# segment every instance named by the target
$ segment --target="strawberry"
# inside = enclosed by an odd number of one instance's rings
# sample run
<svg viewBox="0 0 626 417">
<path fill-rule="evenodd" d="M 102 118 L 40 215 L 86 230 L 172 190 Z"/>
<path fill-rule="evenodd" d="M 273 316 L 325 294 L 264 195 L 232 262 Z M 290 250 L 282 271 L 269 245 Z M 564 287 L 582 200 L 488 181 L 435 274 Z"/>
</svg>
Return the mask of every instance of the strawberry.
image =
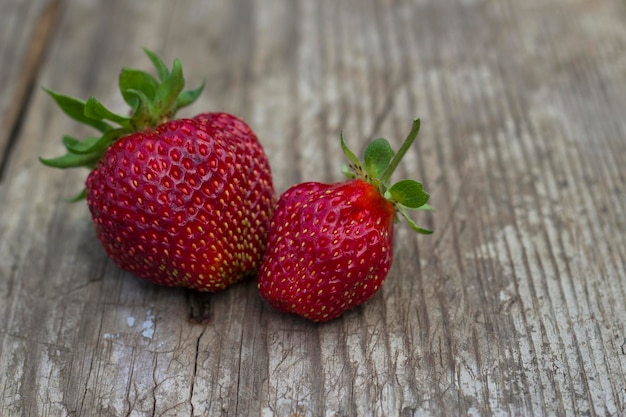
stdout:
<svg viewBox="0 0 626 417">
<path fill-rule="evenodd" d="M 159 81 L 146 72 L 125 68 L 120 75 L 120 88 L 123 98 L 133 108 L 130 118 L 114 114 L 93 97 L 85 102 L 47 90 L 59 106 L 71 117 L 100 131 L 101 135 L 80 141 L 68 136 L 62 138 L 68 154 L 57 158 L 40 160 L 46 165 L 59 168 L 84 167 L 91 169 L 85 184 L 85 190 L 73 200 L 85 197 L 95 226 L 97 237 L 112 260 L 121 268 L 145 280 L 168 286 L 181 286 L 201 291 L 214 292 L 255 273 L 260 265 L 265 246 L 268 224 L 276 201 L 268 159 L 254 132 L 239 118 L 225 113 L 203 113 L 189 119 L 173 119 L 175 112 L 194 101 L 202 91 L 204 84 L 194 90 L 183 91 L 184 83 L 180 62 L 175 59 L 171 72 L 153 52 L 145 51 L 157 70 Z"/>
<path fill-rule="evenodd" d="M 391 267 L 393 254 L 393 229 L 399 213 L 417 233 L 429 234 L 433 232 L 417 226 L 407 213 L 407 209 L 432 209 L 427 203 L 429 196 L 423 189 L 422 184 L 406 179 L 389 186 L 390 177 L 418 134 L 420 121 L 415 120 L 410 133 L 396 155 L 383 137 L 375 140 L 366 147 L 363 164 L 346 146 L 342 135 L 341 140 L 342 149 L 350 161 L 349 181 L 332 184 L 308 182 L 292 186 L 280 198 L 270 223 L 267 250 L 259 271 L 258 288 L 263 298 L 278 310 L 296 314 L 317 322 L 327 321 L 338 317 L 347 310 L 368 300 L 380 289 Z"/>
</svg>

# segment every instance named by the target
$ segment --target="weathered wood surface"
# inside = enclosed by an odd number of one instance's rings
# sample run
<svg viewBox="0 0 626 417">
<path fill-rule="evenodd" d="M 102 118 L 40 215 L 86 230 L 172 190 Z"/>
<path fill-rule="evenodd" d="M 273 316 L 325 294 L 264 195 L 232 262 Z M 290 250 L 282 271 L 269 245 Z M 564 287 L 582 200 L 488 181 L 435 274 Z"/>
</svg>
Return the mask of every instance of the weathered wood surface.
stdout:
<svg viewBox="0 0 626 417">
<path fill-rule="evenodd" d="M 0 416 L 238 415 L 243 416 L 404 416 L 509 415 L 626 416 L 626 3 L 621 0 L 287 0 L 191 1 L 3 0 L 0 4 L 0 161 Z M 60 153 L 62 133 L 85 133 L 65 117 L 39 87 L 44 86 L 86 98 L 94 94 L 116 109 L 124 109 L 114 83 L 121 66 L 149 68 L 140 46 L 183 60 L 190 85 L 207 79 L 207 90 L 190 112 L 222 109 L 243 116 L 255 129 L 269 154 L 278 191 L 302 180 L 339 180 L 342 159 L 337 138 L 341 128 L 354 148 L 381 134 L 397 145 L 418 115 L 424 125 L 417 146 L 407 157 L 398 176 L 422 179 L 438 211 L 419 216 L 436 233 L 430 237 L 415 236 L 403 224 L 397 228 L 395 264 L 382 291 L 365 305 L 328 324 L 316 325 L 274 311 L 261 301 L 253 280 L 201 300 L 183 290 L 154 287 L 116 269 L 96 242 L 85 204 L 69 205 L 62 200 L 80 188 L 84 172 L 55 172 L 39 165 L 36 158 Z"/>
</svg>

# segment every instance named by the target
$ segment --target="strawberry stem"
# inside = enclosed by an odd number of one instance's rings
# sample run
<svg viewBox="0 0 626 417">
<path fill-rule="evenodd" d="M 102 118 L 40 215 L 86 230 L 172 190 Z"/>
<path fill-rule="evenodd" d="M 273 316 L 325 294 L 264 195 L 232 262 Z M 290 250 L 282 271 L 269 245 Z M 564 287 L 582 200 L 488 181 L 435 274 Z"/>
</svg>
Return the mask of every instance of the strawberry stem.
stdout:
<svg viewBox="0 0 626 417">
<path fill-rule="evenodd" d="M 387 200 L 392 204 L 396 212 L 406 219 L 412 229 L 419 233 L 426 234 L 433 233 L 429 230 L 419 227 L 406 212 L 406 210 L 432 210 L 431 206 L 427 204 L 430 196 L 424 191 L 421 183 L 413 180 L 402 180 L 392 185 L 389 184 L 392 175 L 399 164 L 415 140 L 420 130 L 420 119 L 414 119 L 411 130 L 398 151 L 394 153 L 388 141 L 382 138 L 375 139 L 365 148 L 364 163 L 360 162 L 356 155 L 345 144 L 342 131 L 340 136 L 341 146 L 345 155 L 350 160 L 350 166 L 344 169 L 344 173 L 351 179 L 358 178 L 370 184 Z"/>
<path fill-rule="evenodd" d="M 131 133 L 151 129 L 172 118 L 178 109 L 189 105 L 197 99 L 204 87 L 204 82 L 196 89 L 183 91 L 185 84 L 180 61 L 175 58 L 171 72 L 159 57 L 151 51 L 143 49 L 155 67 L 159 81 L 150 74 L 140 70 L 124 68 L 121 72 L 119 78 L 120 91 L 124 99 L 133 109 L 130 117 L 113 113 L 94 97 L 89 98 L 86 102 L 75 98 L 59 94 L 48 89 L 44 89 L 67 115 L 77 121 L 96 129 L 101 133 L 101 137 L 89 137 L 81 141 L 66 135 L 63 140 L 67 153 L 59 157 L 47 159 L 39 158 L 44 165 L 59 168 L 87 167 L 91 170 L 110 146 L 117 140 Z M 120 125 L 116 128 L 108 122 Z M 83 196 L 82 192 L 77 196 L 78 200 Z"/>
<path fill-rule="evenodd" d="M 380 176 L 379 179 L 381 183 L 387 185 L 392 175 L 402 159 L 405 155 L 412 144 L 416 138 L 419 132 L 420 128 L 420 119 L 415 119 L 410 132 L 398 151 L 393 157 L 386 168 Z"/>
</svg>

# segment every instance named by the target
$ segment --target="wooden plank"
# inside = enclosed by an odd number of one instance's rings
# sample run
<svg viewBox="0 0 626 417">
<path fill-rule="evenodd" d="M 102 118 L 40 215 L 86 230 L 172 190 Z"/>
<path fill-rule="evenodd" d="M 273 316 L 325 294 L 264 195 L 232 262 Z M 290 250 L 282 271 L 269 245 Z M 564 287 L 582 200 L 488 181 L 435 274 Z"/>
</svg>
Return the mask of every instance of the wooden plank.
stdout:
<svg viewBox="0 0 626 417">
<path fill-rule="evenodd" d="M 11 147 L 19 132 L 21 119 L 31 96 L 34 82 L 43 59 L 52 28 L 58 12 L 60 2 L 56 0 L 43 0 L 23 2 L 16 0 L 6 0 L 0 7 L 0 54 L 3 58 L 3 63 L 0 69 L 0 85 L 4 86 L 0 99 L 0 133 L 0 180 L 8 162 Z"/>
<path fill-rule="evenodd" d="M 620 0 L 578 1 L 559 0 L 383 1 L 168 1 L 102 2 L 77 0 L 3 2 L 0 21 L 24 20 L 22 27 L 0 25 L 2 34 L 13 34 L 14 44 L 1 37 L 1 76 L 83 97 L 95 95 L 117 110 L 124 109 L 114 83 L 121 65 L 149 69 L 141 45 L 183 62 L 190 85 L 207 79 L 206 93 L 185 115 L 206 110 L 226 110 L 246 118 L 266 147 L 279 192 L 300 180 L 340 181 L 340 129 L 352 147 L 360 150 L 370 138 L 383 135 L 397 147 L 415 117 L 421 117 L 424 129 L 397 176 L 422 179 L 437 211 L 419 216 L 436 233 L 430 237 L 414 236 L 404 224 L 397 227 L 394 265 L 380 294 L 334 322 L 318 325 L 276 312 L 260 300 L 253 280 L 203 298 L 183 290 L 154 287 L 116 269 L 96 242 L 86 207 L 62 201 L 80 188 L 85 172 L 54 172 L 38 164 L 36 156 L 60 153 L 62 133 L 87 134 L 62 115 L 39 88 L 11 90 L 0 99 L 0 106 L 17 96 L 26 107 L 0 183 L 0 415 L 48 416 L 191 415 L 337 416 L 500 415 L 620 415 L 626 413 L 626 240 L 624 236 L 626 213 L 626 122 L 621 114 L 626 106 L 626 5 Z M 0 146 L 11 137 L 17 116 L 2 112 Z M 48 43 L 35 42 L 43 32 L 50 34 Z"/>
</svg>

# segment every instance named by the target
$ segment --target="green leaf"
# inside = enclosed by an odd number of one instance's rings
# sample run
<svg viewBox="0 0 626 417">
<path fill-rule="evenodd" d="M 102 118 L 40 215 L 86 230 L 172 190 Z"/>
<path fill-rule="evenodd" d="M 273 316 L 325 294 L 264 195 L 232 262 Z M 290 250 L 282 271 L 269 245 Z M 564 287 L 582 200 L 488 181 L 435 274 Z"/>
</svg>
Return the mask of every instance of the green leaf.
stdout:
<svg viewBox="0 0 626 417">
<path fill-rule="evenodd" d="M 343 131 L 341 131 L 340 136 L 340 140 L 342 149 L 345 155 L 349 160 L 355 168 L 357 168 L 361 167 L 361 164 L 357 156 L 349 149 L 345 143 L 343 133 Z"/>
<path fill-rule="evenodd" d="M 66 199 L 66 202 L 71 203 L 77 202 L 85 199 L 86 197 L 86 189 L 84 188 L 83 187 L 82 191 L 73 197 Z"/>
<path fill-rule="evenodd" d="M 124 135 L 129 133 L 132 131 L 130 128 L 126 129 L 121 128 L 112 130 L 106 133 L 101 137 L 89 137 L 82 141 L 77 140 L 68 136 L 63 136 L 63 142 L 69 152 L 80 155 L 101 153 L 118 139 Z"/>
<path fill-rule="evenodd" d="M 429 197 L 428 193 L 424 192 L 422 184 L 413 180 L 401 180 L 390 187 L 385 194 L 385 198 L 396 202 L 410 209 L 416 209 L 422 206 L 428 202 Z"/>
<path fill-rule="evenodd" d="M 88 154 L 84 155 L 79 155 L 71 153 L 68 153 L 60 157 L 54 158 L 49 159 L 39 158 L 40 162 L 45 165 L 56 168 L 63 168 L 86 167 L 92 167 L 96 163 L 99 158 L 99 155 Z"/>
<path fill-rule="evenodd" d="M 367 174 L 371 177 L 377 179 L 379 178 L 381 173 L 387 168 L 394 154 L 394 152 L 386 139 L 382 138 L 378 138 L 371 142 L 366 148 L 364 158 L 364 167 Z"/>
<path fill-rule="evenodd" d="M 101 120 L 96 120 L 85 115 L 85 102 L 76 98 L 59 94 L 53 91 L 43 88 L 55 101 L 60 108 L 71 118 L 79 122 L 91 126 L 103 133 L 113 128 L 109 124 Z"/>
<path fill-rule="evenodd" d="M 75 146 L 80 146 L 81 142 L 81 141 L 75 138 L 68 135 L 64 135 L 66 136 L 63 136 L 62 141 L 65 146 L 67 150 L 71 152 L 71 148 Z"/>
<path fill-rule="evenodd" d="M 92 118 L 92 119 L 103 120 L 103 119 L 108 120 L 123 126 L 128 126 L 129 118 L 122 116 L 116 114 L 107 109 L 103 104 L 94 97 L 90 97 L 85 104 L 84 112 L 86 116 Z"/>
<path fill-rule="evenodd" d="M 91 149 L 100 139 L 100 137 L 89 137 L 82 141 L 66 135 L 67 136 L 63 136 L 62 141 L 68 151 L 68 152 L 76 154 L 83 154 L 92 153 Z"/>
<path fill-rule="evenodd" d="M 202 84 L 197 88 L 193 90 L 188 90 L 181 93 L 177 98 L 175 108 L 177 110 L 187 106 L 194 102 L 201 94 L 205 86 L 205 81 L 203 80 Z"/>
<path fill-rule="evenodd" d="M 137 111 L 141 108 L 149 108 L 151 105 L 151 101 L 150 99 L 143 91 L 135 89 L 129 89 L 124 92 L 131 95 L 134 95 L 139 101 L 139 105 L 137 109 Z"/>
<path fill-rule="evenodd" d="M 167 114 L 169 110 L 173 109 L 173 106 L 176 102 L 178 97 L 184 89 L 184 81 L 181 64 L 179 60 L 175 58 L 172 70 L 168 78 L 165 79 L 159 86 L 157 90 L 155 100 L 158 113 L 163 114 Z"/>
<path fill-rule="evenodd" d="M 159 83 L 152 75 L 143 71 L 134 69 L 125 68 L 120 72 L 119 83 L 119 87 L 125 101 L 134 109 L 136 108 L 138 104 L 137 97 L 132 94 L 128 94 L 126 91 L 132 89 L 141 91 L 150 99 L 154 98 Z"/>
<path fill-rule="evenodd" d="M 137 97 L 138 104 L 130 121 L 132 127 L 137 130 L 141 130 L 145 127 L 154 125 L 157 121 L 153 119 L 152 115 L 156 113 L 152 107 L 152 103 L 150 100 L 141 90 L 130 89 L 125 92 Z"/>
<path fill-rule="evenodd" d="M 353 179 L 357 177 L 357 176 L 354 171 L 350 169 L 350 168 L 347 164 L 343 164 L 342 168 L 342 172 L 346 178 L 351 179 Z"/>
<path fill-rule="evenodd" d="M 434 211 L 435 209 L 431 206 L 428 204 L 424 204 L 416 209 L 416 210 L 427 211 Z"/>
<path fill-rule="evenodd" d="M 169 71 L 167 67 L 157 54 L 151 51 L 146 48 L 143 48 L 144 51 L 153 64 L 157 71 L 158 76 L 161 81 L 165 81 L 170 75 Z"/>
<path fill-rule="evenodd" d="M 412 229 L 413 230 L 418 233 L 423 234 L 430 234 L 434 233 L 431 230 L 420 227 L 416 224 L 414 220 L 410 217 L 402 210 L 399 211 L 404 218 Z"/>
</svg>

